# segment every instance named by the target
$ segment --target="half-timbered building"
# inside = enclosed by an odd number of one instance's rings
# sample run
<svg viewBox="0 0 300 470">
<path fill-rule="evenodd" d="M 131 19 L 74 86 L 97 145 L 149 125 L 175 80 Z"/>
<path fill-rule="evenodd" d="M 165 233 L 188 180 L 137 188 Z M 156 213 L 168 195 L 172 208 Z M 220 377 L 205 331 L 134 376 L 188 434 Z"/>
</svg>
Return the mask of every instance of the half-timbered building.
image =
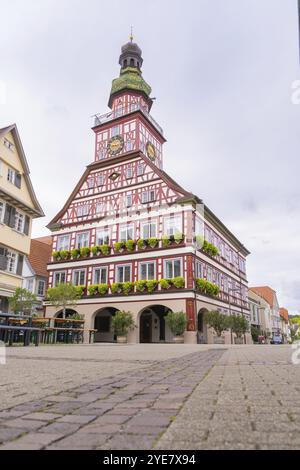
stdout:
<svg viewBox="0 0 300 470">
<path fill-rule="evenodd" d="M 70 281 L 79 288 L 81 296 L 74 310 L 85 316 L 85 329 L 96 328 L 95 341 L 114 341 L 114 336 L 111 327 L 111 317 L 118 310 L 132 311 L 137 327 L 129 334 L 129 342 L 147 342 L 172 341 L 172 335 L 165 323 L 165 316 L 168 311 L 185 311 L 188 320 L 185 342 L 213 342 L 213 333 L 205 326 L 204 313 L 208 310 L 217 309 L 223 312 L 249 315 L 247 299 L 246 256 L 250 253 L 200 199 L 183 188 L 163 170 L 163 146 L 165 139 L 162 129 L 149 113 L 153 103 L 151 89 L 142 76 L 141 69 L 143 60 L 140 48 L 132 40 L 122 47 L 120 59 L 120 76 L 113 81 L 108 103 L 110 111 L 103 115 L 96 115 L 94 119 L 95 148 L 94 161 L 89 164 L 66 203 L 47 227 L 52 231 L 53 247 L 52 259 L 48 266 L 49 278 L 49 287 Z M 55 307 L 48 304 L 46 308 L 46 316 L 60 314 Z M 224 341 L 231 342 L 231 336 L 226 332 Z"/>
</svg>

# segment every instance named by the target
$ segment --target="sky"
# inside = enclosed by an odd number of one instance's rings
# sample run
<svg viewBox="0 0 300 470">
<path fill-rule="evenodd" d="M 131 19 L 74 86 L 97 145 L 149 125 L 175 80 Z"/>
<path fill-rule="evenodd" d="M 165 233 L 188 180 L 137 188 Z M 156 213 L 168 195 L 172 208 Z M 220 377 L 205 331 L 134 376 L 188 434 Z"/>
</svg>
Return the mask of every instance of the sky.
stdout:
<svg viewBox="0 0 300 470">
<path fill-rule="evenodd" d="M 164 147 L 164 169 L 186 189 L 198 195 L 251 252 L 247 262 L 249 285 L 270 285 L 277 293 L 280 305 L 295 313 L 300 312 L 300 184 L 300 134 L 299 129 L 300 93 L 295 97 L 300 88 L 297 0 L 112 0 L 108 2 L 103 0 L 0 0 L 2 19 L 0 33 L 1 62 L 0 71 L 0 128 L 16 121 L 30 168 L 33 186 L 47 217 L 34 221 L 33 236 L 41 236 L 49 233 L 45 226 L 61 208 L 88 164 L 93 160 L 94 140 L 91 115 L 108 111 L 107 105 L 112 79 L 119 75 L 118 60 L 121 46 L 128 41 L 132 24 L 134 39 L 144 52 L 143 76 L 152 87 L 152 96 L 156 97 L 151 113 L 163 128 L 167 141 Z"/>
</svg>

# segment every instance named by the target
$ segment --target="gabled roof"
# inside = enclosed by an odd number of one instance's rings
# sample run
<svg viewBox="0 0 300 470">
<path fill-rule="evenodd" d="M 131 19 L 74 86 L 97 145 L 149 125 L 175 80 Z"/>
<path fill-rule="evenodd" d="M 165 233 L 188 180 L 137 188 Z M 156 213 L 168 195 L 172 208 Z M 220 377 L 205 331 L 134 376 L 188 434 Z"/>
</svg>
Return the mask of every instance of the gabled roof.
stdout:
<svg viewBox="0 0 300 470">
<path fill-rule="evenodd" d="M 13 136 L 20 160 L 23 168 L 24 174 L 24 178 L 27 185 L 28 190 L 31 197 L 34 208 L 34 212 L 33 216 L 38 217 L 42 217 L 45 215 L 38 201 L 33 188 L 30 177 L 30 173 L 29 168 L 25 154 L 16 124 L 11 125 L 0 129 L 0 138 L 6 135 L 11 132 Z"/>
<path fill-rule="evenodd" d="M 254 292 L 265 300 L 270 306 L 272 309 L 274 306 L 274 304 L 276 293 L 273 289 L 268 286 L 259 286 L 255 287 L 251 287 L 248 289 Z"/>
<path fill-rule="evenodd" d="M 285 321 L 286 322 L 288 323 L 289 321 L 289 314 L 287 309 L 282 307 L 279 310 L 280 315 Z"/>
<path fill-rule="evenodd" d="M 47 267 L 47 263 L 50 261 L 52 248 L 51 242 L 47 243 L 43 242 L 38 239 L 31 239 L 30 252 L 28 258 L 30 264 L 35 274 L 39 276 L 48 277 Z M 47 237 L 48 238 L 51 240 L 51 237 Z"/>
</svg>

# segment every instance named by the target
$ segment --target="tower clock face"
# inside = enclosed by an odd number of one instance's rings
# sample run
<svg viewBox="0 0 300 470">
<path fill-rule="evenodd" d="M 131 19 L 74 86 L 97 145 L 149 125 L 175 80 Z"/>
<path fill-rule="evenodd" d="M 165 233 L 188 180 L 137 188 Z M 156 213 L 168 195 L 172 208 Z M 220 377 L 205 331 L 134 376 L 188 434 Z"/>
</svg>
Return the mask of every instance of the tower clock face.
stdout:
<svg viewBox="0 0 300 470">
<path fill-rule="evenodd" d="M 108 153 L 111 155 L 115 155 L 117 154 L 123 149 L 124 143 L 123 137 L 120 135 L 118 135 L 111 138 L 108 143 Z"/>
<path fill-rule="evenodd" d="M 146 152 L 148 157 L 153 161 L 156 159 L 156 154 L 155 149 L 152 143 L 151 142 L 147 142 L 146 147 Z"/>
</svg>

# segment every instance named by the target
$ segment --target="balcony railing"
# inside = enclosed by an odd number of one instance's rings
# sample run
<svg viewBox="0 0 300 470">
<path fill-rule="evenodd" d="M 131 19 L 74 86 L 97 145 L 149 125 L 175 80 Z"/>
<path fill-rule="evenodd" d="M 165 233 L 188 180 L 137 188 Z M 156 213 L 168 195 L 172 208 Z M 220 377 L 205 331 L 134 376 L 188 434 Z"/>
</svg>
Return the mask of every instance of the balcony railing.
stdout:
<svg viewBox="0 0 300 470">
<path fill-rule="evenodd" d="M 153 125 L 158 131 L 159 133 L 163 135 L 163 130 L 153 117 L 148 113 L 147 108 L 137 104 L 136 105 L 132 105 L 121 108 L 118 108 L 105 114 L 99 115 L 101 114 L 96 114 L 93 116 L 94 122 L 94 126 L 97 126 L 123 116 L 128 115 L 139 110 L 145 115 L 145 116 Z"/>
</svg>

